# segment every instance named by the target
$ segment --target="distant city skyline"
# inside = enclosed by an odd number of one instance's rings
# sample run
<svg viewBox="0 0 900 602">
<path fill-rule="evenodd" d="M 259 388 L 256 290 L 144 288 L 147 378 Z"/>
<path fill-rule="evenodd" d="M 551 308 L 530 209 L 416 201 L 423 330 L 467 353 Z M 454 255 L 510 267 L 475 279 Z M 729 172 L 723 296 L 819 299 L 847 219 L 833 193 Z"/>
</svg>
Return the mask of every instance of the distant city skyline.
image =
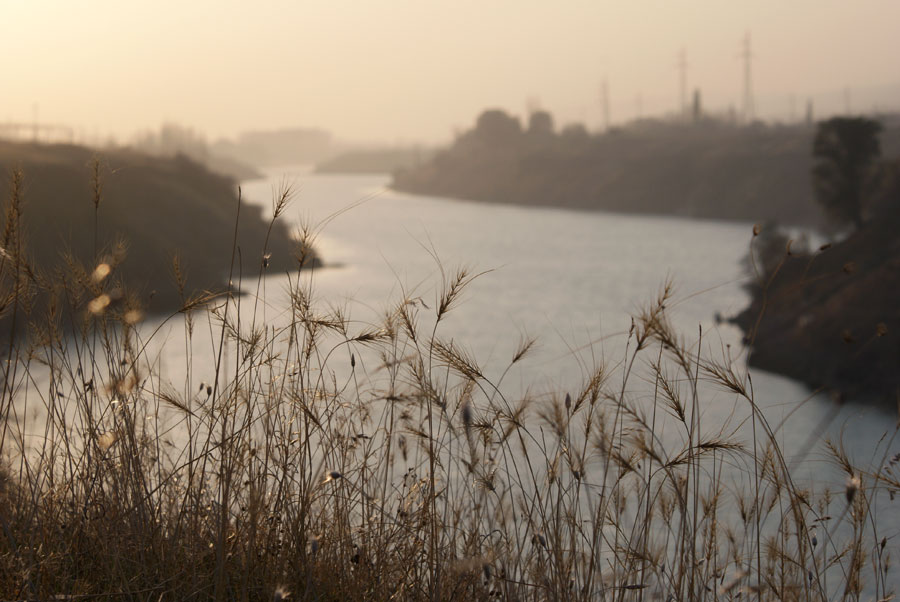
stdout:
<svg viewBox="0 0 900 602">
<path fill-rule="evenodd" d="M 528 106 L 550 110 L 558 124 L 582 122 L 592 129 L 633 119 L 677 113 L 699 88 L 705 108 L 718 112 L 746 110 L 744 38 L 752 35 L 752 105 L 755 116 L 768 120 L 802 120 L 811 99 L 817 116 L 846 111 L 900 110 L 900 78 L 894 57 L 900 56 L 900 3 L 884 0 L 717 3 L 695 0 L 671 3 L 592 2 L 577 0 L 568 3 L 462 0 L 451 3 L 423 3 L 412 0 L 366 1 L 352 3 L 271 1 L 255 7 L 233 0 L 134 4 L 108 0 L 0 2 L 0 123 L 38 121 L 72 128 L 76 138 L 114 136 L 120 143 L 168 121 L 197 129 L 211 141 L 245 131 L 298 127 L 323 128 L 343 141 L 434 144 L 452 139 L 453 132 L 470 127 L 482 109 L 499 108 L 524 117 Z"/>
</svg>

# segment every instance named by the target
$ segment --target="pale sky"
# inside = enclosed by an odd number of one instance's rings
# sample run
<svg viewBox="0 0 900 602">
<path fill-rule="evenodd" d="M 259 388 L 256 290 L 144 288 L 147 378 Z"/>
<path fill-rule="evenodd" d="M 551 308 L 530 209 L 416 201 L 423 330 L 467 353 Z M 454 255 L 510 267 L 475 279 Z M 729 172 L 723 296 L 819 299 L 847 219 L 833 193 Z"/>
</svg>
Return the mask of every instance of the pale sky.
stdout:
<svg viewBox="0 0 900 602">
<path fill-rule="evenodd" d="M 31 121 L 36 108 L 40 120 L 127 139 L 136 130 L 158 127 L 164 120 L 194 127 L 211 137 L 231 136 L 243 130 L 295 126 L 324 127 L 345 140 L 426 143 L 450 139 L 454 129 L 469 127 L 482 109 L 495 106 L 522 115 L 530 97 L 555 114 L 559 123 L 586 120 L 592 128 L 600 123 L 600 82 L 607 79 L 612 122 L 676 110 L 680 103 L 678 52 L 686 49 L 688 89 L 701 88 L 705 106 L 722 111 L 731 105 L 740 110 L 743 95 L 742 38 L 750 31 L 753 51 L 752 82 L 758 115 L 786 119 L 792 108 L 799 117 L 809 96 L 815 99 L 817 111 L 837 110 L 849 102 L 854 111 L 900 107 L 900 0 L 547 0 L 314 0 L 241 2 L 236 0 L 0 0 L 0 121 Z"/>
</svg>

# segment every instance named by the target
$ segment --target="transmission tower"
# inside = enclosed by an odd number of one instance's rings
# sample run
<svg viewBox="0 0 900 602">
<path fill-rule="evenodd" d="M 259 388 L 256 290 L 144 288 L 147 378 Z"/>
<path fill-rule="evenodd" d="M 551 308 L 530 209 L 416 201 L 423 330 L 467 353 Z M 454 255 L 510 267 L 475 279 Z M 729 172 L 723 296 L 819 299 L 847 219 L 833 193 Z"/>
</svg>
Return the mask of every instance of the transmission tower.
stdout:
<svg viewBox="0 0 900 602">
<path fill-rule="evenodd" d="M 33 142 L 37 142 L 39 138 L 39 104 L 35 102 L 32 106 L 32 110 L 33 118 L 32 122 L 33 126 Z"/>
<path fill-rule="evenodd" d="M 752 122 L 755 117 L 755 105 L 752 87 L 752 62 L 753 56 L 751 48 L 751 39 L 749 31 L 744 38 L 741 56 L 743 63 L 744 78 L 743 91 L 743 118 L 746 123 Z"/>
<path fill-rule="evenodd" d="M 608 131 L 610 128 L 610 114 L 609 91 L 608 80 L 604 77 L 601 85 L 600 94 L 600 101 L 604 122 L 604 129 Z"/>
</svg>

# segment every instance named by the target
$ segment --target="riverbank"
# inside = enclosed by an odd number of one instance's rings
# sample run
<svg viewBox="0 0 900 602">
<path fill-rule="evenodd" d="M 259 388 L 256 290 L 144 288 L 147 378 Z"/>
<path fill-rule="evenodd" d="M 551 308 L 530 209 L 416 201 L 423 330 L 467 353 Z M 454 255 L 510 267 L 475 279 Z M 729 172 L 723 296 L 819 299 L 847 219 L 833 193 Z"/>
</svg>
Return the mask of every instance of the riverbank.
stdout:
<svg viewBox="0 0 900 602">
<path fill-rule="evenodd" d="M 858 230 L 840 242 L 805 252 L 799 244 L 788 246 L 786 237 L 761 235 L 757 246 L 769 246 L 769 252 L 759 254 L 757 279 L 750 287 L 753 302 L 733 320 L 745 331 L 752 349 L 749 358 L 750 366 L 779 373 L 804 382 L 813 389 L 829 391 L 842 398 L 877 401 L 894 410 L 900 400 L 900 243 L 896 233 L 900 227 L 900 163 L 894 163 L 871 218 Z"/>
<path fill-rule="evenodd" d="M 109 280 L 131 293 L 144 311 L 162 314 L 177 311 L 188 298 L 227 288 L 232 246 L 236 242 L 234 277 L 252 278 L 264 268 L 263 248 L 268 256 L 265 269 L 270 272 L 295 270 L 302 249 L 283 222 L 264 222 L 262 209 L 244 202 L 239 209 L 236 183 L 181 155 L 173 158 L 152 157 L 125 149 L 102 152 L 70 145 L 43 145 L 2 142 L 0 146 L 0 184 L 6 192 L 6 235 L 3 245 L 11 255 L 19 249 L 33 271 L 35 288 L 82 272 L 89 275 L 100 261 L 110 266 Z M 309 265 L 321 263 L 313 254 L 307 254 Z M 173 261 L 178 260 L 177 277 Z"/>
<path fill-rule="evenodd" d="M 556 130 L 548 113 L 536 113 L 527 127 L 500 111 L 485 111 L 472 129 L 460 135 L 451 146 L 437 153 L 431 161 L 395 173 L 391 187 L 404 192 L 488 202 L 756 222 L 769 221 L 816 228 L 826 226 L 820 210 L 813 201 L 810 179 L 812 141 L 815 128 L 811 125 L 736 125 L 703 117 L 692 123 L 643 120 L 596 135 L 577 125 Z M 900 119 L 886 117 L 882 143 L 885 156 L 900 155 Z"/>
</svg>

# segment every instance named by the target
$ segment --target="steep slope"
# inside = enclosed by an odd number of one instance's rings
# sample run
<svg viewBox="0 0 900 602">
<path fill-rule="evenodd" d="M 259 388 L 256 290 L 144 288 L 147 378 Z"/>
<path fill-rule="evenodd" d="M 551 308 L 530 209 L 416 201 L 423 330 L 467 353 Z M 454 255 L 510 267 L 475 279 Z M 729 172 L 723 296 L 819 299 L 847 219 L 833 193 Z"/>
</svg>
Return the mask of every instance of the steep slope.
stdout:
<svg viewBox="0 0 900 602">
<path fill-rule="evenodd" d="M 116 264 L 114 275 L 138 295 L 145 308 L 154 312 L 173 312 L 181 306 L 181 297 L 173 276 L 173 258 L 177 256 L 186 279 L 186 295 L 223 288 L 227 283 L 238 208 L 237 188 L 233 182 L 182 156 L 171 159 L 151 157 L 128 151 L 99 153 L 100 202 L 95 223 L 93 176 L 94 150 L 66 145 L 48 146 L 0 142 L 0 185 L 4 191 L 10 191 L 13 170 L 21 170 L 24 177 L 22 192 L 22 221 L 26 255 L 39 272 L 51 276 L 56 269 L 66 269 L 64 257 L 70 255 L 90 271 L 101 256 L 112 255 Z M 269 271 L 296 270 L 299 247 L 283 224 L 276 221 L 269 232 L 269 224 L 262 219 L 261 209 L 242 203 L 237 231 L 238 263 L 235 273 L 249 279 L 261 270 L 264 242 L 268 235 Z M 124 255 L 112 252 L 117 247 L 125 249 Z"/>
</svg>

